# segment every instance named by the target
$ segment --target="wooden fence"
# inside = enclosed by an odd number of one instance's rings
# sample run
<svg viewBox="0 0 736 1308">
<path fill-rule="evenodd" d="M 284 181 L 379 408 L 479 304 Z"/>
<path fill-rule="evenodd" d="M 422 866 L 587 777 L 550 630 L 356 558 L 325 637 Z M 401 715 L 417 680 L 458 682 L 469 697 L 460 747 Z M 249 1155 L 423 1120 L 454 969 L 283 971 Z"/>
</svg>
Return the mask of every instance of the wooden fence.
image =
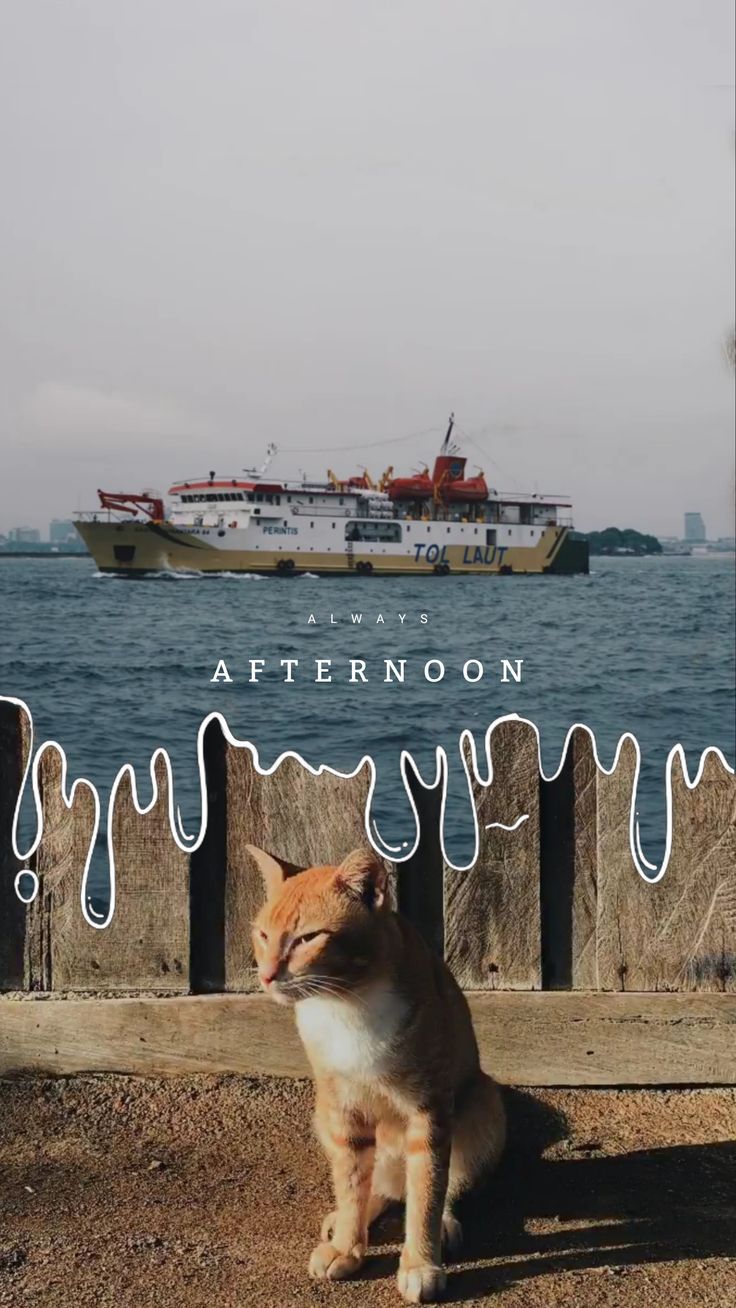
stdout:
<svg viewBox="0 0 736 1308">
<path fill-rule="evenodd" d="M 472 785 L 481 841 L 475 865 L 464 873 L 444 864 L 440 839 L 441 788 L 411 783 L 420 823 L 420 843 L 413 859 L 389 869 L 395 902 L 444 956 L 469 997 L 485 1063 L 504 1080 L 521 1084 L 736 1083 L 736 784 L 714 753 L 695 789 L 674 768 L 672 850 L 666 874 L 656 885 L 643 881 L 631 857 L 628 823 L 637 761 L 633 743 L 625 746 L 611 775 L 598 770 L 589 734 L 575 731 L 561 773 L 550 783 L 540 778 L 536 735 L 528 723 L 500 722 L 490 739 L 493 783 Z M 365 840 L 365 815 L 371 779 L 368 766 L 352 778 L 313 774 L 289 758 L 271 776 L 258 772 L 249 749 L 228 744 L 215 720 L 203 740 L 210 819 L 203 844 L 192 855 L 182 851 L 170 832 L 166 768 L 157 769 L 158 799 L 148 813 L 139 813 L 126 781 L 118 789 L 112 822 L 118 896 L 113 923 L 102 931 L 88 925 L 80 909 L 81 879 L 94 829 L 94 802 L 90 787 L 79 786 L 70 809 L 63 799 L 61 754 L 47 748 L 39 771 L 44 833 L 32 862 L 40 883 L 37 898 L 26 908 L 15 895 L 11 829 L 28 747 L 26 718 L 18 707 L 0 702 L 0 991 L 0 1072 L 102 1070 L 163 1073 L 201 1071 L 295 1074 L 306 1070 L 290 1016 L 257 993 L 248 926 L 262 896 L 261 880 L 245 846 L 259 844 L 298 864 L 337 861 Z"/>
</svg>

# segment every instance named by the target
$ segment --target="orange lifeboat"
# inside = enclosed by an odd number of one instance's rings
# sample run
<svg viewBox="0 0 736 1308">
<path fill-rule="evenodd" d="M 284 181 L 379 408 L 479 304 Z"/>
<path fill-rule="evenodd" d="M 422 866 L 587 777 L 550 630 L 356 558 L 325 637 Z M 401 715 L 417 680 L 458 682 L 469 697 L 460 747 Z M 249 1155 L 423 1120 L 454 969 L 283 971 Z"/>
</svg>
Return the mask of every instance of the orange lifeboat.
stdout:
<svg viewBox="0 0 736 1308">
<path fill-rule="evenodd" d="M 488 497 L 488 488 L 485 478 L 482 474 L 474 477 L 446 481 L 441 487 L 441 496 L 447 502 L 476 502 L 485 501 Z"/>
<path fill-rule="evenodd" d="M 433 483 L 427 469 L 423 473 L 404 478 L 393 478 L 387 485 L 387 492 L 391 501 L 404 501 L 423 500 L 431 498 L 434 492 Z"/>
</svg>

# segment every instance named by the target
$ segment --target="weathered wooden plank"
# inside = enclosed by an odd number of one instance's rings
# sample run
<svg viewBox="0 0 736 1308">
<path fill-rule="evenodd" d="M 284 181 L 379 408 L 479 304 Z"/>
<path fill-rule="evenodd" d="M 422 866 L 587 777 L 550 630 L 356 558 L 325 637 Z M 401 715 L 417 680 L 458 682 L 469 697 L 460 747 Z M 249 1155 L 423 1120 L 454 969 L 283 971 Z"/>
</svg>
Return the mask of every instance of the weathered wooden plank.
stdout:
<svg viewBox="0 0 736 1308">
<path fill-rule="evenodd" d="M 80 905 L 81 879 L 94 836 L 95 820 L 94 798 L 88 785 L 79 785 L 70 808 L 64 802 L 62 789 L 63 763 L 61 752 L 54 746 L 46 746 L 41 757 L 38 777 L 43 817 L 43 833 L 36 857 L 36 868 L 39 881 L 38 895 L 28 911 L 25 959 L 25 986 L 31 990 L 49 991 L 56 987 L 56 963 L 61 961 L 59 987 L 70 984 L 68 970 L 63 965 L 64 952 L 74 940 L 80 924 L 85 926 Z"/>
<path fill-rule="evenodd" d="M 638 896 L 637 883 L 640 879 L 632 857 L 630 845 L 630 812 L 636 772 L 636 751 L 632 740 L 627 740 L 621 749 L 616 768 L 609 774 L 599 774 L 597 781 L 598 806 L 597 823 L 597 851 L 598 857 L 596 943 L 596 988 L 604 990 L 625 990 L 632 987 L 627 984 L 627 970 L 633 962 L 628 948 L 622 949 L 621 923 L 628 915 L 629 894 Z M 648 932 L 652 927 L 655 904 L 654 887 L 645 887 L 647 893 L 637 906 L 644 913 Z"/>
<path fill-rule="evenodd" d="M 543 992 L 539 994 L 507 993 L 490 996 L 468 995 L 484 1066 L 505 1083 L 535 1085 L 633 1085 L 736 1084 L 736 997 L 728 995 L 660 994 L 602 994 L 595 992 Z"/>
<path fill-rule="evenodd" d="M 168 812 L 168 779 L 163 757 L 156 761 L 157 801 L 147 813 L 137 812 L 128 778 L 124 778 L 117 792 L 112 819 L 112 833 L 116 874 L 116 908 L 111 924 L 100 930 L 88 924 L 81 910 L 81 881 L 94 826 L 93 796 L 88 786 L 78 786 L 71 809 L 64 802 L 61 787 L 61 757 L 56 749 L 45 750 L 40 773 L 44 829 L 36 863 L 41 886 L 33 920 L 33 943 L 28 955 L 30 988 L 109 991 L 139 989 L 187 991 L 189 982 L 189 908 L 188 859 L 171 836 Z"/>
<path fill-rule="evenodd" d="M 701 780 L 692 790 L 687 786 L 680 765 L 673 772 L 673 860 L 662 881 L 669 902 L 662 906 L 653 956 L 657 958 L 657 972 L 671 985 L 680 990 L 707 990 L 736 992 L 736 778 L 725 769 L 715 754 L 708 755 Z M 664 953 L 666 970 L 661 960 Z M 671 867 L 676 874 L 670 878 Z"/>
<path fill-rule="evenodd" d="M 24 984 L 24 962 L 26 919 L 26 909 L 16 894 L 14 887 L 15 877 L 22 864 L 15 858 L 12 839 L 14 817 L 30 745 L 30 719 L 20 705 L 0 700 L 0 990 L 18 988 Z"/>
<path fill-rule="evenodd" d="M 573 800 L 573 876 L 571 942 L 571 972 L 570 983 L 573 989 L 594 989 L 597 984 L 596 942 L 598 879 L 598 779 L 599 775 L 593 742 L 588 732 L 578 728 L 572 735 L 570 741 L 573 774 L 572 778 Z"/>
<path fill-rule="evenodd" d="M 472 793 L 478 821 L 479 849 L 475 864 L 465 872 L 445 866 L 445 958 L 462 986 L 471 989 L 539 989 L 542 983 L 540 929 L 540 779 L 536 733 L 529 724 L 519 721 L 503 721 L 494 728 L 489 745 L 491 781 L 472 777 Z M 495 823 L 516 827 L 512 830 L 504 830 Z"/>
<path fill-rule="evenodd" d="M 627 741 L 614 774 L 598 776 L 598 850 L 597 975 L 599 989 L 637 990 L 736 991 L 736 783 L 714 754 L 709 754 L 700 783 L 691 791 L 676 758 L 672 778 L 673 829 L 670 861 L 662 879 L 652 885 L 639 876 L 630 852 L 629 814 L 636 762 L 634 745 Z"/>
<path fill-rule="evenodd" d="M 474 992 L 468 995 L 484 1066 L 504 1083 L 530 1086 L 736 1084 L 736 996 L 721 994 L 652 995 L 545 992 Z M 293 1076 L 307 1075 L 307 1066 L 290 1012 L 257 995 L 58 1000 L 0 998 L 0 1075 L 31 1071 L 59 1074 L 93 1071 L 157 1075 L 204 1073 Z"/>
<path fill-rule="evenodd" d="M 224 988 L 228 991 L 249 991 L 257 988 L 250 938 L 250 925 L 264 898 L 261 876 L 246 847 L 248 843 L 264 849 L 295 865 L 308 866 L 340 862 L 352 849 L 367 845 L 366 812 L 370 791 L 371 774 L 368 762 L 354 776 L 347 777 L 325 770 L 315 776 L 296 757 L 286 757 L 275 772 L 264 774 L 257 769 L 249 747 L 228 745 L 225 758 L 227 822 L 226 843 L 227 864 L 224 903 Z"/>
</svg>

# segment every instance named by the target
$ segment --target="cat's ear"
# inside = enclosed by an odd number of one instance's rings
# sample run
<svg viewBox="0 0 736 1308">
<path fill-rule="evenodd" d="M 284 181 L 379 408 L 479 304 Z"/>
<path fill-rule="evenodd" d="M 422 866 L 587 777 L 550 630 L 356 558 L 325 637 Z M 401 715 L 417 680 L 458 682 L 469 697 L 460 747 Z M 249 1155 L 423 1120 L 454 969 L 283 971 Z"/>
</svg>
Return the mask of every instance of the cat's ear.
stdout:
<svg viewBox="0 0 736 1308">
<path fill-rule="evenodd" d="M 338 880 L 347 891 L 360 899 L 369 908 L 380 908 L 385 900 L 387 889 L 387 873 L 384 865 L 374 852 L 368 849 L 356 849 L 348 855 L 338 869 Z"/>
<path fill-rule="evenodd" d="M 268 899 L 274 898 L 282 887 L 285 880 L 305 869 L 278 858 L 270 853 L 252 845 L 246 845 L 246 849 L 257 865 L 261 874 Z"/>
</svg>

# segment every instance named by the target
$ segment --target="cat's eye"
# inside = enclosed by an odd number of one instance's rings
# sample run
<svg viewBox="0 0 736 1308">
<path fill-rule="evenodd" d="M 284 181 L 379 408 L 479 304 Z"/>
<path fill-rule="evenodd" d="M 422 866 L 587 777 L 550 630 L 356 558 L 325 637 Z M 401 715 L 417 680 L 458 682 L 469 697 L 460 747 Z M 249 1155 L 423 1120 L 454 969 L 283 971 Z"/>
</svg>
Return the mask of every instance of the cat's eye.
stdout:
<svg viewBox="0 0 736 1308">
<path fill-rule="evenodd" d="M 268 938 L 267 934 L 268 933 L 261 929 L 258 932 L 258 936 L 261 941 L 265 942 Z"/>
<path fill-rule="evenodd" d="M 322 929 L 315 931 L 304 933 L 294 939 L 294 945 L 296 946 L 309 943 L 313 941 L 321 935 L 326 934 Z"/>
</svg>

